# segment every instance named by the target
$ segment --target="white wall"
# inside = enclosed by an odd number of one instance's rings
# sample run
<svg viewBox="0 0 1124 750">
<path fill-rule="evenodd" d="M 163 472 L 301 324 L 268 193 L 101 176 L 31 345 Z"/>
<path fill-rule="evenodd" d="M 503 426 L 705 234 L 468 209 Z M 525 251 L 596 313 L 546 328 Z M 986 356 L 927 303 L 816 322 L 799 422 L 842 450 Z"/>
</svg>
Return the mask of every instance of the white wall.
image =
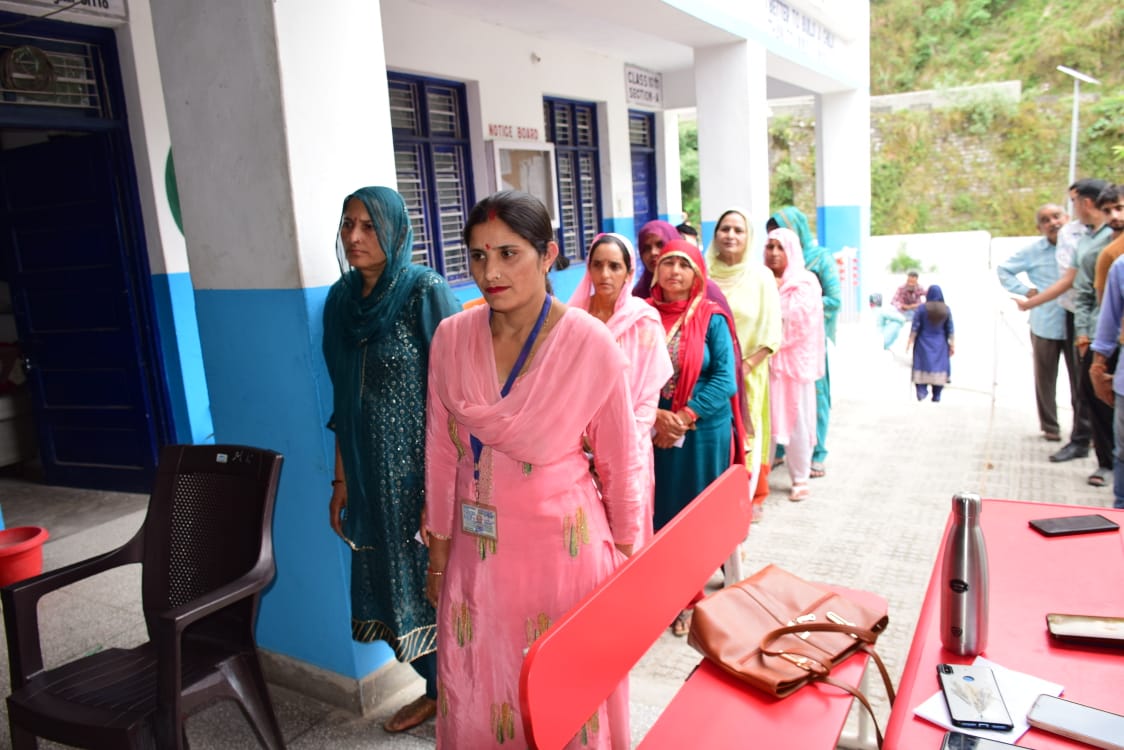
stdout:
<svg viewBox="0 0 1124 750">
<path fill-rule="evenodd" d="M 165 170 L 171 142 L 153 33 L 149 0 L 129 0 L 130 19 L 128 24 L 117 28 L 116 33 L 129 127 L 150 267 L 153 274 L 188 272 L 187 251 L 183 236 L 175 222 L 168 199 L 165 180 Z"/>
<path fill-rule="evenodd" d="M 496 124 L 536 130 L 539 141 L 545 141 L 542 96 L 556 96 L 600 103 L 605 126 L 599 133 L 603 175 L 603 213 L 605 217 L 632 217 L 631 167 L 623 61 L 573 45 L 545 40 L 411 3 L 383 3 L 382 11 L 387 67 L 392 70 L 469 83 L 469 111 L 476 193 L 479 198 L 490 193 L 481 141 L 492 138 L 486 126 Z"/>
<path fill-rule="evenodd" d="M 358 188 L 371 185 L 397 187 L 386 77 L 383 73 L 383 38 L 378 0 L 335 0 L 329 3 L 294 2 L 274 4 L 287 151 L 288 172 L 297 220 L 294 228 L 300 257 L 299 273 L 302 287 L 327 286 L 339 278 L 340 272 L 335 253 L 335 242 L 344 197 Z"/>
</svg>

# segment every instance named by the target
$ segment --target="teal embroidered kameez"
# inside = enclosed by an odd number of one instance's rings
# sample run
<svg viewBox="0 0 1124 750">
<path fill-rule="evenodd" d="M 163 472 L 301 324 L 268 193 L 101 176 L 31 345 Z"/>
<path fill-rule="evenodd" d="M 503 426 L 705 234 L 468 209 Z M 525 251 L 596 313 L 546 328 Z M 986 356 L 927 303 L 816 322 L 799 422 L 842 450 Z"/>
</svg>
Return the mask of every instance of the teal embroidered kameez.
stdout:
<svg viewBox="0 0 1124 750">
<path fill-rule="evenodd" d="M 333 387 L 334 414 L 330 426 L 335 432 L 345 475 L 348 499 L 342 529 L 353 550 L 351 577 L 352 633 L 356 641 L 386 640 L 401 661 L 411 661 L 436 649 L 435 612 L 424 596 L 427 549 L 415 539 L 424 505 L 425 406 L 430 343 L 439 321 L 461 309 L 445 280 L 429 269 L 411 264 L 412 232 L 401 196 L 386 188 L 364 188 L 355 194 L 367 207 L 388 263 L 375 288 L 364 298 L 360 272 L 351 269 L 330 289 L 324 311 L 324 355 Z"/>
</svg>

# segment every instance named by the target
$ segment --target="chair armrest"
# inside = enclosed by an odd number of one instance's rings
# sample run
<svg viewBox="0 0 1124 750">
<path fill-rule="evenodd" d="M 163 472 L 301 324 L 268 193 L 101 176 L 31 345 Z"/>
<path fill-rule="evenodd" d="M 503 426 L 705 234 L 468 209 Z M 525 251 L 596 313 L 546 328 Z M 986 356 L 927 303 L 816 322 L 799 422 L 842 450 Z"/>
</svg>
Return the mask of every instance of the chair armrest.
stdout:
<svg viewBox="0 0 1124 750">
<path fill-rule="evenodd" d="M 261 560 L 246 573 L 228 584 L 175 608 L 154 614 L 154 623 L 158 631 L 171 628 L 170 633 L 180 634 L 188 626 L 201 619 L 264 589 L 274 577 L 275 569 L 273 559 Z"/>
<path fill-rule="evenodd" d="M 38 602 L 46 594 L 116 567 L 141 562 L 142 535 L 139 531 L 129 542 L 119 548 L 7 586 L 0 590 L 9 653 L 11 685 L 14 692 L 43 669 L 43 663 L 38 620 Z"/>
</svg>

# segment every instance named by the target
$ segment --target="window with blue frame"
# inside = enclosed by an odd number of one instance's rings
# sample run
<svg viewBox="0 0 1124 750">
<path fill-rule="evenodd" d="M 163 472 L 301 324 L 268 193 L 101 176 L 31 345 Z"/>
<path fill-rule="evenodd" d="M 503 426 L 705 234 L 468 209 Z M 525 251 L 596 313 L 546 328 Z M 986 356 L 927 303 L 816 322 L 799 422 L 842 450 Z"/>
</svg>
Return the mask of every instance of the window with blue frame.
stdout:
<svg viewBox="0 0 1124 750">
<path fill-rule="evenodd" d="M 413 262 L 427 265 L 441 273 L 451 284 L 469 280 L 466 249 L 460 236 L 467 214 L 474 202 L 470 162 L 464 85 L 455 82 L 388 72 L 389 95 L 398 187 L 408 208 L 414 233 Z"/>
<path fill-rule="evenodd" d="M 602 222 L 600 203 L 600 179 L 596 111 L 595 103 L 546 97 L 544 101 L 544 116 L 547 141 L 554 143 L 560 213 L 559 242 L 562 254 L 575 261 L 584 259 L 588 246 L 601 230 Z"/>
</svg>

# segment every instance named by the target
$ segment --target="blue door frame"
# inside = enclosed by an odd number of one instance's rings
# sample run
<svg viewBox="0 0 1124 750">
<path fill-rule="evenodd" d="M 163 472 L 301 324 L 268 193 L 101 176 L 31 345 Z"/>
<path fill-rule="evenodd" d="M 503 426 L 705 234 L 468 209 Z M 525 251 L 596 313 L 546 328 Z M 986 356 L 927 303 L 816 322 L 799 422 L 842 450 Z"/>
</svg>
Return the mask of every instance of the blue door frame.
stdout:
<svg viewBox="0 0 1124 750">
<path fill-rule="evenodd" d="M 51 456 L 43 456 L 46 481 L 80 487 L 146 492 L 150 489 L 158 448 L 174 440 L 169 397 L 155 315 L 148 256 L 143 231 L 135 169 L 127 127 L 124 98 L 114 34 L 111 30 L 53 21 L 31 20 L 24 16 L 0 12 L 0 40 L 17 45 L 24 36 L 37 38 L 27 42 L 50 50 L 51 39 L 88 45 L 95 50 L 104 86 L 98 85 L 93 93 L 102 98 L 99 111 L 81 110 L 12 102 L 11 95 L 0 96 L 0 129 L 93 135 L 98 145 L 88 156 L 96 160 L 95 171 L 109 192 L 104 204 L 118 248 L 108 253 L 119 266 L 119 290 L 127 339 L 134 351 L 122 356 L 120 366 L 129 369 L 131 402 L 145 424 L 126 440 L 142 440 L 146 445 L 129 445 L 129 467 L 106 471 L 104 436 L 93 429 L 84 444 L 72 434 L 68 440 L 69 451 L 89 451 L 87 458 L 72 452 L 61 471 L 45 465 Z M 9 233 L 2 244 L 7 267 L 12 267 L 17 239 L 10 221 L 5 222 Z M 59 366 L 59 356 L 69 356 L 55 343 L 53 351 L 34 354 L 42 362 L 44 357 Z M 67 222 L 64 208 L 51 222 Z M 28 320 L 21 322 L 21 336 L 29 332 Z M 58 191 L 65 203 L 66 185 L 59 184 Z M 50 428 L 37 420 L 37 429 Z M 21 290 L 13 288 L 13 300 Z M 42 399 L 42 391 L 32 394 Z"/>
</svg>

